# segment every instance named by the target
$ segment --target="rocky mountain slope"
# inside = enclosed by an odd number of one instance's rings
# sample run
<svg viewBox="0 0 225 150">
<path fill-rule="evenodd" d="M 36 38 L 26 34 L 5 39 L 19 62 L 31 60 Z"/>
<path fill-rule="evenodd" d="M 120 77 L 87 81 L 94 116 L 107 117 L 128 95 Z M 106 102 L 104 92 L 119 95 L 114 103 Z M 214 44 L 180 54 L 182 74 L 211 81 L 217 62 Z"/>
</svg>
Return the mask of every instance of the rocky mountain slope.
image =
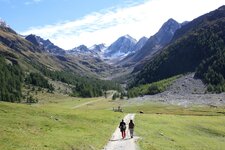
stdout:
<svg viewBox="0 0 225 150">
<path fill-rule="evenodd" d="M 95 57 L 101 58 L 100 57 L 100 55 L 102 51 L 101 50 L 102 47 L 98 45 L 95 45 L 90 48 L 88 48 L 88 47 L 84 45 L 80 45 L 80 46 L 74 48 L 70 50 L 67 50 L 66 53 L 70 55 L 79 56 Z"/>
<path fill-rule="evenodd" d="M 137 42 L 135 39 L 128 35 L 127 35 L 120 37 L 108 47 L 104 44 L 96 44 L 90 47 L 84 46 L 86 45 L 81 45 L 65 52 L 68 54 L 77 55 L 81 56 L 96 57 L 103 60 L 106 60 L 107 63 L 112 64 L 118 64 L 118 60 L 119 62 L 120 60 L 128 55 L 132 54 L 139 50 L 143 47 L 147 40 L 147 38 L 145 37 L 143 37 Z"/>
<path fill-rule="evenodd" d="M 133 85 L 143 84 L 156 81 L 176 75 L 189 72 L 193 72 L 197 70 L 196 76 L 200 77 L 204 82 L 208 84 L 212 84 L 216 91 L 224 91 L 225 65 L 225 56 L 225 48 L 225 6 L 223 6 L 218 9 L 209 13 L 199 17 L 181 27 L 176 33 L 171 43 L 158 53 L 155 57 L 148 61 L 138 74 L 135 79 Z"/>
<path fill-rule="evenodd" d="M 38 68 L 45 67 L 49 69 L 54 70 L 65 71 L 65 70 L 73 72 L 79 74 L 83 76 L 95 76 L 99 77 L 107 75 L 109 68 L 113 67 L 100 60 L 102 59 L 92 57 L 84 56 L 85 57 L 67 55 L 64 50 L 58 47 L 53 44 L 48 40 L 44 40 L 40 37 L 34 35 L 30 35 L 25 38 L 17 34 L 15 31 L 8 27 L 4 26 L 0 26 L 0 54 L 8 59 L 12 61 L 13 60 L 17 61 L 23 65 L 27 70 L 33 69 L 34 70 Z"/>
<path fill-rule="evenodd" d="M 170 86 L 167 89 L 167 90 L 162 93 L 161 93 L 154 95 L 146 95 L 142 97 L 139 97 L 131 99 L 130 102 L 138 103 L 142 103 L 145 101 L 162 102 L 171 104 L 184 106 L 186 107 L 194 105 L 207 105 L 211 107 L 223 106 L 225 103 L 224 96 L 225 98 L 225 93 L 217 94 L 215 94 L 205 93 L 206 89 L 206 87 L 204 83 L 200 80 L 194 77 L 194 73 L 190 73 L 179 78 Z"/>
<path fill-rule="evenodd" d="M 111 57 L 112 58 L 124 56 L 130 53 L 131 51 L 132 53 L 133 48 L 137 42 L 135 39 L 128 35 L 124 35 L 126 36 L 123 36 L 118 39 L 109 46 L 106 50 L 104 54 L 104 57 L 109 58 Z"/>
<path fill-rule="evenodd" d="M 14 31 L 10 28 L 4 25 L 0 25 L 0 63 L 1 61 L 0 69 L 1 67 L 0 76 L 1 83 L 0 92 L 0 101 L 19 102 L 36 103 L 38 100 L 32 98 L 26 90 L 30 91 L 30 87 L 33 87 L 34 91 L 37 87 L 41 90 L 44 89 L 45 91 L 52 92 L 58 87 L 57 91 L 61 91 L 65 94 L 69 94 L 74 96 L 85 97 L 95 97 L 103 95 L 103 91 L 110 90 L 120 90 L 120 86 L 114 82 L 102 80 L 98 79 L 104 77 L 108 70 L 112 67 L 102 61 L 103 60 L 84 57 L 76 57 L 64 54 L 60 55 L 55 53 L 50 53 L 43 42 L 42 39 L 33 35 L 28 36 L 27 39 L 19 35 Z M 70 89 L 65 91 L 59 89 L 59 87 L 69 88 Z"/>
<path fill-rule="evenodd" d="M 147 58 L 151 57 L 155 53 L 159 50 L 163 48 L 164 46 L 170 42 L 176 30 L 180 28 L 181 26 L 179 23 L 172 19 L 169 19 L 168 21 L 164 23 L 157 33 L 149 38 L 145 45 L 137 52 L 131 55 L 129 55 L 120 62 L 121 65 L 126 65 L 124 66 L 131 65 L 135 65 L 135 64 L 140 62 Z"/>
<path fill-rule="evenodd" d="M 64 50 L 61 48 L 55 45 L 49 40 L 45 40 L 38 36 L 32 34 L 25 37 L 25 39 L 29 41 L 35 45 L 39 47 L 45 51 L 52 54 L 57 55 L 63 55 L 65 54 L 65 50 Z"/>
</svg>

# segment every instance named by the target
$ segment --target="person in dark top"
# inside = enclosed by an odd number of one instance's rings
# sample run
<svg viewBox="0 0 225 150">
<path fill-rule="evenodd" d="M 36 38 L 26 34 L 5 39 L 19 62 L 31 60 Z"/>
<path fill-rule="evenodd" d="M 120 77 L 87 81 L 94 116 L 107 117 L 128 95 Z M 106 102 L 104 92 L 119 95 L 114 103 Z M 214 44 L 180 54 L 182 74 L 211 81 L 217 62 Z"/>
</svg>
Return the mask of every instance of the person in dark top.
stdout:
<svg viewBox="0 0 225 150">
<path fill-rule="evenodd" d="M 126 132 L 125 134 L 126 128 L 126 124 L 122 118 L 122 122 L 121 120 L 119 127 L 122 134 L 122 135 L 123 140 L 126 136 Z"/>
<path fill-rule="evenodd" d="M 129 125 L 130 134 L 131 138 L 133 138 L 134 126 L 133 120 L 130 120 Z"/>
</svg>

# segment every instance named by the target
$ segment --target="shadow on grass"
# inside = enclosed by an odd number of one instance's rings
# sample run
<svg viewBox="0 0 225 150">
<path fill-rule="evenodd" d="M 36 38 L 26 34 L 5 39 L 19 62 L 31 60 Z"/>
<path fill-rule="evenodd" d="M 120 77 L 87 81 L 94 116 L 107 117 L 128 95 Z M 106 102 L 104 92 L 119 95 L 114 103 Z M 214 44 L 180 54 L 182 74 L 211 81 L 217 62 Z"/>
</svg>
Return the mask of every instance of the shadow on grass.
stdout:
<svg viewBox="0 0 225 150">
<path fill-rule="evenodd" d="M 221 131 L 207 128 L 199 126 L 195 128 L 198 129 L 200 131 L 212 136 L 223 137 L 225 137 L 225 133 Z"/>
</svg>

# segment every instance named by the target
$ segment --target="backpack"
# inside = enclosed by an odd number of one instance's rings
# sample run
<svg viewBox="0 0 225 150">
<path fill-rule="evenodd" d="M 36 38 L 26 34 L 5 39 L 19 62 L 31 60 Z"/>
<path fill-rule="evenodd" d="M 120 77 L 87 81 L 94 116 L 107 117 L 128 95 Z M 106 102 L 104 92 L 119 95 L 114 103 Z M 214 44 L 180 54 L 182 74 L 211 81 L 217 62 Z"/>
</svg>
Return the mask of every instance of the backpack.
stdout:
<svg viewBox="0 0 225 150">
<path fill-rule="evenodd" d="M 129 128 L 132 128 L 130 129 L 134 128 L 134 124 L 133 123 L 129 123 Z"/>
<path fill-rule="evenodd" d="M 126 125 L 124 124 L 122 124 L 122 129 L 125 130 L 126 130 Z"/>
</svg>

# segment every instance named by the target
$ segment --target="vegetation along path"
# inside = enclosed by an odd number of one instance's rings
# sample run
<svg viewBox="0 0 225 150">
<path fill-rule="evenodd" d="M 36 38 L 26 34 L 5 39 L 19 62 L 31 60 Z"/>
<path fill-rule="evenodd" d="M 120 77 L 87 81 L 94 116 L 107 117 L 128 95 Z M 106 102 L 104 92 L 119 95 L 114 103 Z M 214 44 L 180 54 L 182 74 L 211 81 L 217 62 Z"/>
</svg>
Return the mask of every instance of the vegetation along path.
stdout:
<svg viewBox="0 0 225 150">
<path fill-rule="evenodd" d="M 128 125 L 131 118 L 133 120 L 135 116 L 135 114 L 128 114 L 124 117 L 124 121 L 126 122 L 127 127 L 126 134 L 126 138 L 124 139 L 122 139 L 120 129 L 117 127 L 110 140 L 106 146 L 105 146 L 104 150 L 137 150 L 138 148 L 136 144 L 137 138 L 135 135 L 134 138 L 130 138 L 129 130 L 128 129 Z"/>
</svg>

